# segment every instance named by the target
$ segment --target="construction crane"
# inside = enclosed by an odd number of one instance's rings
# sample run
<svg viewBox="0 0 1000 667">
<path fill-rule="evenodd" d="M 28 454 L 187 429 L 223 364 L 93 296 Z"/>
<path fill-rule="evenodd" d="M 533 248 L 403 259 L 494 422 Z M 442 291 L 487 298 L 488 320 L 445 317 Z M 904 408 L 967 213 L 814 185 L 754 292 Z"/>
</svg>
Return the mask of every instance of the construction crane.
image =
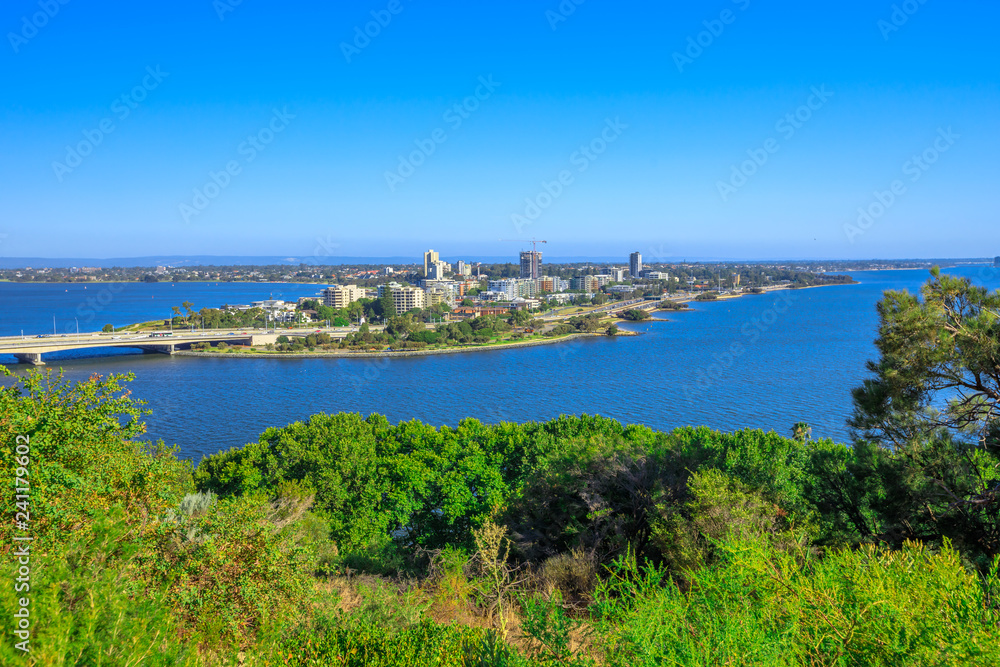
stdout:
<svg viewBox="0 0 1000 667">
<path fill-rule="evenodd" d="M 538 275 L 540 262 L 537 255 L 537 243 L 547 243 L 547 240 L 537 240 L 533 238 L 529 240 L 523 239 L 518 240 L 514 239 L 500 239 L 499 242 L 507 242 L 532 243 L 532 254 L 530 278 L 538 278 Z M 522 271 L 524 270 L 522 264 Z"/>
<path fill-rule="evenodd" d="M 523 239 L 499 239 L 500 242 L 510 242 L 531 243 L 533 252 L 537 251 L 536 247 L 538 243 L 547 243 L 546 239 L 537 241 L 534 238 L 529 240 Z"/>
</svg>

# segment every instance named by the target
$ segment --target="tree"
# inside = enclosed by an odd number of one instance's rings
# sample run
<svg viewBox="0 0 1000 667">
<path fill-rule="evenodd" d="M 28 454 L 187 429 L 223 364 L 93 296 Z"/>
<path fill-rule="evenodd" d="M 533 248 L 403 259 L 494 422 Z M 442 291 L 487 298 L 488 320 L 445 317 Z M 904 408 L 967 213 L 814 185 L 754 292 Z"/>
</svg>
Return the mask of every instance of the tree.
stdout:
<svg viewBox="0 0 1000 667">
<path fill-rule="evenodd" d="M 617 335 L 618 331 L 618 329 L 616 325 L 612 324 L 608 327 L 607 331 L 607 335 L 612 336 L 613 336 Z"/>
<path fill-rule="evenodd" d="M 517 310 L 512 312 L 508 320 L 509 323 L 513 326 L 524 326 L 531 318 L 531 314 L 526 310 Z"/>
<path fill-rule="evenodd" d="M 943 427 L 961 438 L 977 440 L 982 445 L 1000 446 L 997 434 L 1000 429 L 1000 293 L 972 285 L 969 279 L 943 275 L 936 266 L 931 272 L 932 278 L 922 289 L 923 300 L 905 291 L 888 291 L 877 305 L 880 323 L 876 345 L 881 358 L 866 365 L 873 377 L 852 391 L 855 406 L 850 425 L 865 438 L 885 441 L 897 447 L 927 437 Z"/>
<path fill-rule="evenodd" d="M 395 304 L 391 296 L 386 295 L 376 300 L 374 310 L 375 315 L 382 317 L 385 321 L 397 315 Z"/>
<path fill-rule="evenodd" d="M 651 318 L 648 312 L 642 309 L 631 309 L 622 313 L 622 318 L 633 321 L 640 321 Z"/>
<path fill-rule="evenodd" d="M 105 324 L 102 329 L 103 332 L 112 332 L 114 331 L 114 327 L 113 325 L 109 323 L 110 324 Z"/>
<path fill-rule="evenodd" d="M 1000 387 L 1000 292 L 974 286 L 968 279 L 942 275 L 936 266 L 920 297 L 904 291 L 888 291 L 877 305 L 879 317 L 878 360 L 866 364 L 873 376 L 853 391 L 854 410 L 849 423 L 858 437 L 853 449 L 876 448 L 883 451 L 878 467 L 873 470 L 877 503 L 872 503 L 882 520 L 881 539 L 899 542 L 903 539 L 950 540 L 983 568 L 1000 552 Z"/>
</svg>

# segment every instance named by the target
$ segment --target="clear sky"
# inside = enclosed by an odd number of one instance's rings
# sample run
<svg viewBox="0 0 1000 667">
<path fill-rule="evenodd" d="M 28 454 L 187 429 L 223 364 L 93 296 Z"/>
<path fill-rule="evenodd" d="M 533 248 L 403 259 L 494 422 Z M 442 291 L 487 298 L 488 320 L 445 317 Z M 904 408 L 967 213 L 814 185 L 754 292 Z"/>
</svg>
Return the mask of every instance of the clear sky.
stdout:
<svg viewBox="0 0 1000 667">
<path fill-rule="evenodd" d="M 833 258 L 979 256 L 1000 254 L 1000 92 L 1000 9 L 995 1 L 938 0 L 813 2 L 722 0 L 687 2 L 381 0 L 277 3 L 258 0 L 174 0 L 167 2 L 7 0 L 0 10 L 0 256 L 103 257 L 160 254 L 410 256 L 432 247 L 447 257 L 514 254 L 522 245 L 498 239 L 546 238 L 545 256 L 612 255 L 638 249 L 648 258 Z"/>
</svg>

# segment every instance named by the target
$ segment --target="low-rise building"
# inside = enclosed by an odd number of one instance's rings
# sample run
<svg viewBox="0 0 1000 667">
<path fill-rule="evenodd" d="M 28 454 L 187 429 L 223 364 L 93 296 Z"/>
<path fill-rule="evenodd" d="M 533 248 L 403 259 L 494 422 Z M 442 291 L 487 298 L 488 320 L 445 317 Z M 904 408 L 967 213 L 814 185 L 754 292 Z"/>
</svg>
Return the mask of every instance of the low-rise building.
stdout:
<svg viewBox="0 0 1000 667">
<path fill-rule="evenodd" d="M 525 298 L 531 298 L 537 293 L 538 289 L 537 280 L 531 279 L 502 279 L 500 280 L 491 280 L 488 284 L 488 291 L 493 292 L 499 292 L 505 294 L 508 300 L 520 297 Z"/>
<path fill-rule="evenodd" d="M 596 276 L 589 275 L 572 278 L 570 282 L 570 289 L 575 290 L 581 290 L 589 292 L 596 291 L 599 287 L 599 283 Z"/>
<path fill-rule="evenodd" d="M 336 285 L 323 289 L 323 302 L 325 306 L 339 309 L 344 308 L 349 304 L 365 297 L 365 290 L 355 285 L 348 285 L 340 286 Z"/>
<path fill-rule="evenodd" d="M 544 276 L 537 279 L 537 293 L 546 292 L 553 293 L 562 292 L 569 288 L 569 281 L 556 277 Z"/>
<path fill-rule="evenodd" d="M 400 285 L 390 289 L 389 292 L 393 300 L 396 312 L 401 314 L 413 309 L 425 307 L 425 293 L 423 289 L 410 285 Z"/>
<path fill-rule="evenodd" d="M 457 318 L 464 319 L 487 315 L 505 316 L 509 314 L 510 310 L 508 307 L 503 307 L 497 306 L 493 307 L 481 306 L 459 306 L 451 311 L 450 316 Z"/>
</svg>

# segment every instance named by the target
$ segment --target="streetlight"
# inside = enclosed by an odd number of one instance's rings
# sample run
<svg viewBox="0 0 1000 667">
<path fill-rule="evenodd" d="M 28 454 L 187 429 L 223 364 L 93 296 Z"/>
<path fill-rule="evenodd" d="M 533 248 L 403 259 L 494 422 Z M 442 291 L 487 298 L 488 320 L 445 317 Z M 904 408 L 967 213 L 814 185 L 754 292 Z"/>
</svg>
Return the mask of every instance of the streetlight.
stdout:
<svg viewBox="0 0 1000 667">
<path fill-rule="evenodd" d="M 78 338 L 80 335 L 78 318 L 75 317 L 76 325 L 76 334 Z"/>
</svg>

